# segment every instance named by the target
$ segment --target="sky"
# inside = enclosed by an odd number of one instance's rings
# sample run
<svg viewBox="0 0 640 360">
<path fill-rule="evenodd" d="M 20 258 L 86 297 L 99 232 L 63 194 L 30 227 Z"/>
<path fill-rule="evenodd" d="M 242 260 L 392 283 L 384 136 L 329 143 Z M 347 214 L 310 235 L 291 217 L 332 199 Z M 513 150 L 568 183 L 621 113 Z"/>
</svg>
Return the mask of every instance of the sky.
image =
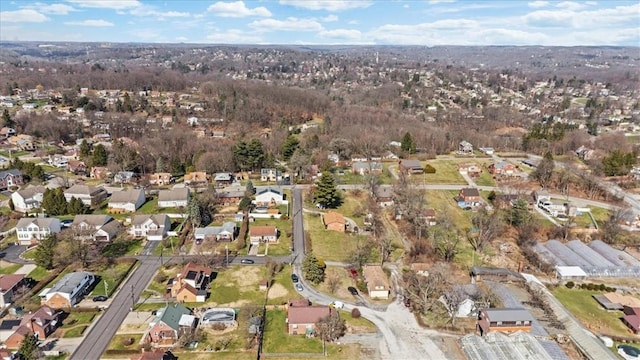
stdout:
<svg viewBox="0 0 640 360">
<path fill-rule="evenodd" d="M 62 0 L 56 1 L 0 0 L 0 41 L 51 41 L 157 43 L 254 44 L 279 44 L 332 45 L 345 44 L 368 45 L 530 45 L 563 46 L 594 45 L 640 46 L 640 0 L 560 1 L 522 0 L 482 1 L 460 0 L 301 0 L 192 1 L 168 0 Z"/>
</svg>

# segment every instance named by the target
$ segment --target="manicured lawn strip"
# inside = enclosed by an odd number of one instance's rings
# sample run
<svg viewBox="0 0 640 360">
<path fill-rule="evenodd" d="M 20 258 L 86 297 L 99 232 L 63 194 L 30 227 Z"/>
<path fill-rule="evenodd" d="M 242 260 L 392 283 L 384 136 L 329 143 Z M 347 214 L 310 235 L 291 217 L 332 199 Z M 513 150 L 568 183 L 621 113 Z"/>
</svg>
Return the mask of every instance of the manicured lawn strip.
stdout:
<svg viewBox="0 0 640 360">
<path fill-rule="evenodd" d="M 136 214 L 155 214 L 159 212 L 158 206 L 157 208 L 158 202 L 158 198 L 156 197 L 152 197 L 151 199 L 147 199 L 148 201 L 141 206 L 136 212 Z"/>
<path fill-rule="evenodd" d="M 138 344 L 144 334 L 116 334 L 112 339 L 107 348 L 107 350 L 117 350 L 134 349 L 138 349 L 139 345 Z M 132 345 L 125 345 L 125 341 L 128 339 L 133 339 Z"/>
<path fill-rule="evenodd" d="M 288 335 L 286 322 L 287 312 L 284 310 L 267 311 L 263 346 L 264 352 L 271 353 L 322 353 L 322 343 L 319 339 L 313 338 L 306 338 L 304 334 L 300 335 Z M 299 330 L 304 333 L 304 328 Z"/>
<path fill-rule="evenodd" d="M 23 253 L 22 256 L 25 259 L 34 260 L 35 258 L 36 251 L 36 247 L 33 248 L 28 250 Z"/>
<path fill-rule="evenodd" d="M 64 333 L 63 338 L 74 338 L 81 337 L 85 331 L 88 327 L 89 326 L 83 325 L 72 328 Z"/>
<path fill-rule="evenodd" d="M 38 282 L 45 278 L 48 274 L 47 270 L 39 266 L 38 265 L 35 269 L 28 274 L 28 277 L 32 278 L 33 280 Z"/>
<path fill-rule="evenodd" d="M 485 169 L 480 175 L 480 176 L 474 179 L 475 183 L 480 186 L 494 186 L 496 185 L 494 180 L 491 174 Z"/>
<path fill-rule="evenodd" d="M 0 274 L 14 274 L 17 270 L 21 268 L 23 266 L 20 264 L 11 264 L 7 266 L 0 267 Z"/>
<path fill-rule="evenodd" d="M 79 325 L 88 325 L 91 323 L 98 313 L 96 312 L 73 312 L 68 315 L 63 321 L 63 326 L 62 324 L 61 329 L 70 329 L 75 327 Z"/>
<path fill-rule="evenodd" d="M 620 319 L 624 314 L 620 311 L 607 311 L 598 304 L 596 300 L 591 297 L 595 294 L 601 294 L 601 292 L 579 289 L 569 289 L 563 286 L 558 286 L 553 292 L 554 296 L 577 318 L 589 329 L 597 333 L 610 334 L 624 336 L 629 336 L 627 328 Z"/>
<path fill-rule="evenodd" d="M 353 318 L 350 311 L 339 310 L 340 317 L 346 321 L 347 326 L 356 327 L 361 331 L 372 332 L 376 332 L 377 328 L 372 322 L 362 317 L 357 318 Z"/>
<path fill-rule="evenodd" d="M 129 271 L 133 265 L 133 261 L 132 263 L 125 263 L 117 264 L 101 271 L 96 274 L 101 277 L 100 282 L 95 286 L 93 291 L 90 295 L 95 296 L 101 295 L 110 296 L 114 293 L 119 285 L 124 279 Z M 105 287 L 105 282 L 106 284 L 106 290 Z"/>
</svg>

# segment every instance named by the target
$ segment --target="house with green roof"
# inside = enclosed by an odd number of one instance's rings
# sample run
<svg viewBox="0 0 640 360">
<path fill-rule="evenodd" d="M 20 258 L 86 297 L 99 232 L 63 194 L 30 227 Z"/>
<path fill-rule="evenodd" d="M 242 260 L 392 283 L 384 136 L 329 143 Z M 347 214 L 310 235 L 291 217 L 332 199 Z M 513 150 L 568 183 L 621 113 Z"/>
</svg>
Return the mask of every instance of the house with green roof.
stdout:
<svg viewBox="0 0 640 360">
<path fill-rule="evenodd" d="M 146 342 L 159 346 L 173 346 L 181 336 L 194 330 L 198 324 L 198 318 L 193 315 L 191 310 L 178 303 L 170 304 L 158 311 L 156 316 L 149 325 L 149 329 L 145 339 Z"/>
</svg>

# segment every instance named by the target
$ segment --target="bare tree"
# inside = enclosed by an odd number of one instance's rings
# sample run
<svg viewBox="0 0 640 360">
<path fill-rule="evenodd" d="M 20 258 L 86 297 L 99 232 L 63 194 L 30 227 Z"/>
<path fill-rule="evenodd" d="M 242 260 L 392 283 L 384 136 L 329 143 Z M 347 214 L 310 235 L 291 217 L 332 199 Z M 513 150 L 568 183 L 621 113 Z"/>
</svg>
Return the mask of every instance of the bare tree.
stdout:
<svg viewBox="0 0 640 360">
<path fill-rule="evenodd" d="M 622 232 L 620 224 L 624 218 L 625 214 L 630 210 L 627 209 L 617 209 L 609 212 L 609 218 L 602 223 L 599 230 L 599 234 L 602 240 L 603 241 L 609 244 L 613 244 L 617 242 Z"/>
<path fill-rule="evenodd" d="M 504 228 L 503 221 L 500 215 L 496 212 L 490 214 L 484 209 L 482 209 L 473 216 L 472 221 L 475 231 L 469 233 L 468 239 L 475 251 L 482 251 L 487 244 L 488 244 L 501 234 Z"/>
<path fill-rule="evenodd" d="M 345 335 L 346 330 L 346 325 L 345 320 L 340 318 L 339 314 L 333 311 L 330 315 L 319 320 L 315 325 L 315 333 L 323 342 L 327 341 L 332 342 Z"/>
<path fill-rule="evenodd" d="M 408 272 L 403 276 L 405 296 L 409 298 L 419 312 L 424 312 L 431 311 L 434 304 L 443 293 L 449 278 L 449 266 L 444 263 L 438 263 L 431 268 L 428 274 L 424 274 L 415 272 Z"/>
<path fill-rule="evenodd" d="M 331 293 L 334 294 L 340 286 L 342 284 L 342 280 L 337 274 L 332 272 L 327 276 L 325 280 L 328 288 Z"/>
<path fill-rule="evenodd" d="M 443 303 L 450 317 L 449 319 L 452 325 L 455 326 L 455 321 L 457 317 L 458 310 L 460 306 L 463 302 L 469 298 L 465 291 L 463 287 L 459 285 L 452 285 L 446 290 L 442 296 Z"/>
</svg>

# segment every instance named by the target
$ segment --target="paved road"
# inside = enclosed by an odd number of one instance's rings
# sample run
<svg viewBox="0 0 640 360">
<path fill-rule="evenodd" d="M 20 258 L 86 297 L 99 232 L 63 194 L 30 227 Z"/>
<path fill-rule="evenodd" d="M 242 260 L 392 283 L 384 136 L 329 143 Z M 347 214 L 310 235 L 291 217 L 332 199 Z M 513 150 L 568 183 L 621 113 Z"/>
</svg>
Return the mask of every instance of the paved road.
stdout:
<svg viewBox="0 0 640 360">
<path fill-rule="evenodd" d="M 160 259 L 156 257 L 146 257 L 141 261 L 139 266 L 135 269 L 116 294 L 107 310 L 98 318 L 81 343 L 71 356 L 71 360 L 98 360 L 106 348 L 130 310 L 137 301 L 143 291 L 149 283 L 160 266 Z"/>
<path fill-rule="evenodd" d="M 25 250 L 26 252 L 27 247 L 23 245 L 12 245 L 5 249 L 4 251 L 0 252 L 0 259 L 10 262 L 20 264 L 33 264 L 34 262 L 30 260 L 21 258 L 20 256 Z"/>
<path fill-rule="evenodd" d="M 292 196 L 293 204 L 292 208 L 293 228 L 294 250 L 292 255 L 293 257 L 293 261 L 298 268 L 301 265 L 305 255 L 304 242 L 304 224 L 303 207 L 302 192 L 300 187 L 294 187 L 292 190 Z M 301 276 L 301 273 L 297 274 Z"/>
</svg>

